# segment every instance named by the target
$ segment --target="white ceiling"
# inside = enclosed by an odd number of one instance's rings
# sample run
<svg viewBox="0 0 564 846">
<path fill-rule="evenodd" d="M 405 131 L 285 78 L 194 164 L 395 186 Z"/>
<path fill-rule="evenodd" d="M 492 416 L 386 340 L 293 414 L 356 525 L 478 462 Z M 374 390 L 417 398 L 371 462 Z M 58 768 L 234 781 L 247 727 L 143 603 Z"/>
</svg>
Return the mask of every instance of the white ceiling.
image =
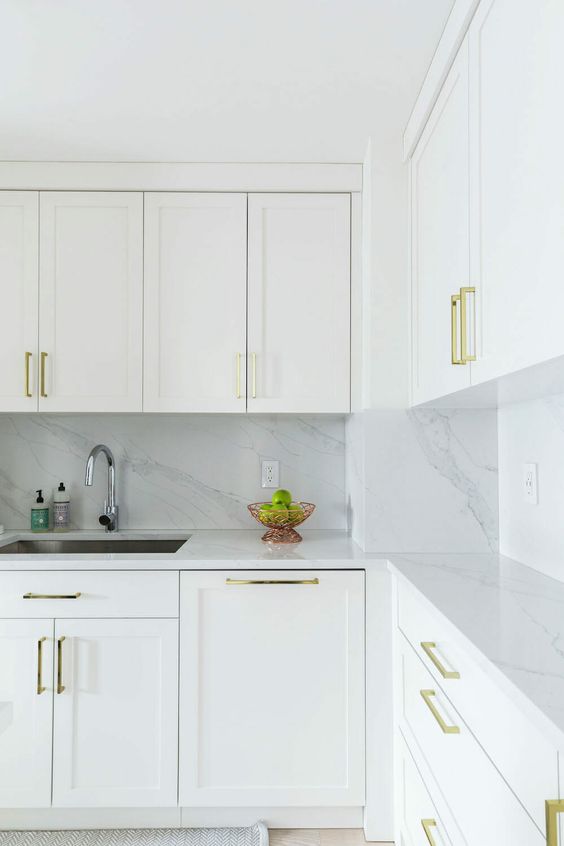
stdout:
<svg viewBox="0 0 564 846">
<path fill-rule="evenodd" d="M 246 161 L 358 161 L 363 159 L 368 136 L 382 134 L 399 139 L 454 0 L 0 0 L 0 159 Z"/>
</svg>

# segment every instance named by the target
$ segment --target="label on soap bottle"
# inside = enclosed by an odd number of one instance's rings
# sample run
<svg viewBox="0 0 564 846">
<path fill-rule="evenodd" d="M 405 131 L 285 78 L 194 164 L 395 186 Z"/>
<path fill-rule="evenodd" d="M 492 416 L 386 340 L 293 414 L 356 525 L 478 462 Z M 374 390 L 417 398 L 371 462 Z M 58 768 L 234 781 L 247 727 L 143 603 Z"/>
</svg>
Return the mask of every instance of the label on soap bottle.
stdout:
<svg viewBox="0 0 564 846">
<path fill-rule="evenodd" d="M 31 531 L 48 531 L 49 527 L 49 507 L 43 508 L 34 508 L 31 512 Z"/>
<path fill-rule="evenodd" d="M 70 502 L 53 502 L 53 527 L 55 531 L 60 530 L 68 530 L 70 523 Z"/>
</svg>

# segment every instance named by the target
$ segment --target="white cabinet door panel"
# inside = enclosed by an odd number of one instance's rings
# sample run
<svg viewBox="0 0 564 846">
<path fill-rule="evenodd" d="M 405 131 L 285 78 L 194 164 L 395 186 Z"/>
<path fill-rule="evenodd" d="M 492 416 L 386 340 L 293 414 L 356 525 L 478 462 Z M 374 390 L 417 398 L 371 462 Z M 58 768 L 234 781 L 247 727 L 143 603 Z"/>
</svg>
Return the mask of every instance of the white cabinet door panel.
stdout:
<svg viewBox="0 0 564 846">
<path fill-rule="evenodd" d="M 105 807 L 170 806 L 177 804 L 178 656 L 178 623 L 174 620 L 65 620 L 56 622 L 56 677 L 59 673 L 58 642 L 62 636 L 60 673 L 64 691 L 55 693 L 53 781 L 53 802 L 54 806 Z"/>
<path fill-rule="evenodd" d="M 469 284 L 469 129 L 468 46 L 464 41 L 412 158 L 411 169 L 412 212 L 412 397 L 415 404 L 443 396 L 470 385 L 470 366 L 452 364 L 451 296 Z M 457 338 L 457 354 L 461 339 Z"/>
<path fill-rule="evenodd" d="M 184 806 L 340 806 L 364 804 L 364 574 L 360 572 L 250 572 L 181 573 L 181 671 L 180 804 Z M 319 584 L 227 584 L 227 578 L 256 580 L 319 579 Z"/>
<path fill-rule="evenodd" d="M 0 620 L 0 807 L 48 807 L 51 802 L 51 768 L 53 689 L 53 620 Z"/>
<path fill-rule="evenodd" d="M 245 355 L 246 341 L 246 280 L 247 194 L 195 193 L 145 194 L 145 255 L 144 410 L 172 412 L 244 412 L 246 407 Z"/>
<path fill-rule="evenodd" d="M 345 413 L 350 411 L 350 195 L 330 194 L 249 194 L 248 297 L 248 410 L 255 412 L 326 412 Z"/>
<path fill-rule="evenodd" d="M 0 191 L 0 300 L 4 317 L 0 334 L 0 412 L 20 412 L 37 410 L 38 284 L 38 193 Z M 26 390 L 26 352 L 29 383 Z"/>
<path fill-rule="evenodd" d="M 142 406 L 143 222 L 143 195 L 139 193 L 109 192 L 44 192 L 40 197 L 40 353 L 47 353 L 45 396 L 40 396 L 39 407 L 41 411 L 141 411 Z"/>
</svg>

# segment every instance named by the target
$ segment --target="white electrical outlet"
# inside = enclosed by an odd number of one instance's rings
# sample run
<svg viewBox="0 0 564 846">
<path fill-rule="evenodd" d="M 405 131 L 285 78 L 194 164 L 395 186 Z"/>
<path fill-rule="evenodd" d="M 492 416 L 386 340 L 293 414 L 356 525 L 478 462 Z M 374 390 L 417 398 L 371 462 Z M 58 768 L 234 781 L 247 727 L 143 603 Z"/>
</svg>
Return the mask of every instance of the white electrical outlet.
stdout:
<svg viewBox="0 0 564 846">
<path fill-rule="evenodd" d="M 532 505 L 538 505 L 537 467 L 536 463 L 528 463 L 523 465 L 523 485 L 524 501 Z"/>
<path fill-rule="evenodd" d="M 262 461 L 261 466 L 262 470 L 261 475 L 261 484 L 262 488 L 270 488 L 277 489 L 280 485 L 279 462 L 278 460 L 267 459 Z"/>
</svg>

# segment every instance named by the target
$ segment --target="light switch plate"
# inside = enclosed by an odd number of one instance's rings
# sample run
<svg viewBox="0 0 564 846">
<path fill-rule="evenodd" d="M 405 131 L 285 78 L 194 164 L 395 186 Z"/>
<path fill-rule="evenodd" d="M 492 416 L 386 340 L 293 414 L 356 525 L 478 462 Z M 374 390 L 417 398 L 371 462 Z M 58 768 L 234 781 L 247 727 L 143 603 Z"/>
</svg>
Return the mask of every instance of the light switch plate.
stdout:
<svg viewBox="0 0 564 846">
<path fill-rule="evenodd" d="M 523 493 L 525 502 L 532 505 L 538 505 L 538 490 L 537 467 L 536 463 L 527 463 L 523 465 Z"/>
<path fill-rule="evenodd" d="M 264 459 L 261 464 L 261 484 L 262 488 L 268 488 L 277 489 L 280 485 L 279 461 L 272 459 Z"/>
</svg>

